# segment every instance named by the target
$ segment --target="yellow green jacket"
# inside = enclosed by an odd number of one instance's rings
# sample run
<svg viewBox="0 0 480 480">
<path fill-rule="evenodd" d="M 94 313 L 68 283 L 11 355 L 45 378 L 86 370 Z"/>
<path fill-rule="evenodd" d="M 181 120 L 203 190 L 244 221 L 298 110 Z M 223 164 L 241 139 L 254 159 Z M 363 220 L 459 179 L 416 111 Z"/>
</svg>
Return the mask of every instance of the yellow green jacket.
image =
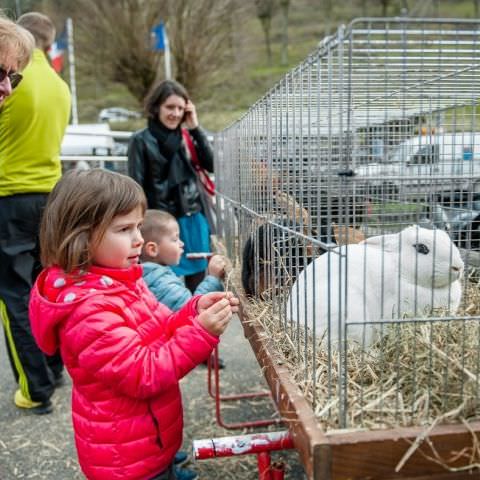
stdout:
<svg viewBox="0 0 480 480">
<path fill-rule="evenodd" d="M 39 193 L 50 192 L 61 175 L 61 168 L 59 156 L 61 144 L 70 115 L 71 98 L 68 86 L 51 67 L 43 51 L 35 48 L 31 62 L 23 72 L 23 79 L 19 85 L 4 102 L 0 110 L 0 197 L 23 193 Z"/>
</svg>

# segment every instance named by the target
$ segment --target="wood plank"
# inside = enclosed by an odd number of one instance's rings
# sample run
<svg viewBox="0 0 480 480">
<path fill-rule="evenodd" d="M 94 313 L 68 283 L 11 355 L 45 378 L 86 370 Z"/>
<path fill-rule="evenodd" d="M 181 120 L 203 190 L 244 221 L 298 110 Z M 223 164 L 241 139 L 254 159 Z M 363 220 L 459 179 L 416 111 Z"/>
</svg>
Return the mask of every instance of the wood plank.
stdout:
<svg viewBox="0 0 480 480">
<path fill-rule="evenodd" d="M 420 476 L 410 477 L 401 477 L 401 480 L 479 480 L 480 476 L 476 473 L 466 472 L 462 472 L 460 473 L 453 473 L 437 474 L 424 476 L 424 475 Z M 398 480 L 399 477 L 392 477 L 385 480 Z"/>
<path fill-rule="evenodd" d="M 447 471 L 444 467 L 429 460 L 426 456 L 434 456 L 427 442 L 423 442 L 405 464 L 399 473 L 395 474 L 395 468 L 411 445 L 425 429 L 418 427 L 413 428 L 400 428 L 381 431 L 370 431 L 328 435 L 332 451 L 332 478 L 336 480 L 385 479 L 418 479 L 427 478 L 431 480 L 440 478 L 439 475 L 445 475 Z M 438 426 L 429 433 L 428 437 L 441 457 L 446 460 L 472 444 L 472 433 L 461 424 Z M 480 422 L 472 422 L 470 426 L 480 441 Z M 480 471 L 476 470 L 473 475 L 464 471 L 459 478 L 480 478 Z M 468 459 L 463 458 L 449 466 L 454 467 L 461 467 L 469 464 Z M 453 473 L 444 478 L 455 478 Z"/>
</svg>

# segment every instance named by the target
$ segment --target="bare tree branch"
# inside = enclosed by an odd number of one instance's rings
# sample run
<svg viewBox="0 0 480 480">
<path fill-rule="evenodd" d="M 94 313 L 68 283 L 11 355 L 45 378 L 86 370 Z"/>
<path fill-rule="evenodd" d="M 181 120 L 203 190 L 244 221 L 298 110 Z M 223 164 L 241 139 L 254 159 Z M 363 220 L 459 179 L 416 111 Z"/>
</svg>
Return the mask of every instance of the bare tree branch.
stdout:
<svg viewBox="0 0 480 480">
<path fill-rule="evenodd" d="M 164 8 L 165 1 L 148 2 L 144 0 L 117 0 L 113 2 L 106 0 L 77 0 L 76 5 L 82 14 L 76 16 L 77 41 L 83 54 L 91 58 L 93 64 L 112 80 L 123 83 L 134 96 L 140 100 L 144 97 L 155 78 L 158 66 L 159 54 L 150 48 L 150 33 L 151 29 L 159 19 L 159 14 Z"/>
<path fill-rule="evenodd" d="M 271 22 L 274 15 L 275 5 L 274 0 L 255 0 L 255 4 L 257 13 L 257 18 L 260 20 L 264 33 L 266 50 L 268 63 L 271 65 L 272 61 L 271 40 L 270 36 Z"/>
<path fill-rule="evenodd" d="M 288 65 L 288 34 L 289 18 L 289 14 L 290 0 L 280 0 L 280 5 L 282 13 L 283 24 L 282 25 L 282 52 L 281 61 L 282 65 Z"/>
</svg>

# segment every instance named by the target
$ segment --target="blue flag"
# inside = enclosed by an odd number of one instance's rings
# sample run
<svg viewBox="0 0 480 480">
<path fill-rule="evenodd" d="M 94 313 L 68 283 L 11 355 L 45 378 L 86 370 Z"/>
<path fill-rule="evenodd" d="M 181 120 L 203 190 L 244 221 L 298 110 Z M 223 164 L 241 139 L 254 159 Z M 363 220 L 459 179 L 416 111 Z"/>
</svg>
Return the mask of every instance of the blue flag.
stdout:
<svg viewBox="0 0 480 480">
<path fill-rule="evenodd" d="M 162 51 L 165 50 L 165 34 L 166 34 L 163 22 L 152 28 L 153 45 L 152 46 L 153 50 L 158 50 Z"/>
</svg>

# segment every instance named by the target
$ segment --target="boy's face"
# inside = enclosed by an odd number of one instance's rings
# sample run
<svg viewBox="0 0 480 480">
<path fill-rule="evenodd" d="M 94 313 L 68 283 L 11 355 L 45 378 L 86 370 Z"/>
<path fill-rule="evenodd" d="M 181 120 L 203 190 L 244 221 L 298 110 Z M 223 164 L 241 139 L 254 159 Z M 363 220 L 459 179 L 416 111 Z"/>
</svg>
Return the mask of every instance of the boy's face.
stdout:
<svg viewBox="0 0 480 480">
<path fill-rule="evenodd" d="M 157 243 L 158 251 L 155 261 L 160 264 L 173 266 L 178 264 L 182 255 L 184 243 L 180 240 L 178 223 L 173 221 L 168 223 L 166 232 L 162 235 Z"/>
</svg>

